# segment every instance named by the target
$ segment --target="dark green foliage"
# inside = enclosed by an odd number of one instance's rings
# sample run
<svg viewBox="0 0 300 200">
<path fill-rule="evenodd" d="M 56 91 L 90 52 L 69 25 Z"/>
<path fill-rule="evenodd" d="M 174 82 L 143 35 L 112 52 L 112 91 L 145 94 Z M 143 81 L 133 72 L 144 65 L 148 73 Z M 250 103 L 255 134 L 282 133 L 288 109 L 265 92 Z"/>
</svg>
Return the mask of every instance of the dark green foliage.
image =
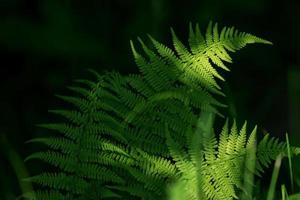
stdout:
<svg viewBox="0 0 300 200">
<path fill-rule="evenodd" d="M 63 100 L 73 105 L 73 110 L 52 110 L 51 112 L 67 119 L 62 123 L 46 124 L 41 126 L 55 131 L 61 135 L 49 138 L 38 138 L 30 141 L 48 145 L 48 150 L 32 154 L 26 160 L 35 159 L 41 160 L 53 166 L 55 170 L 26 179 L 43 187 L 34 194 L 26 194 L 28 199 L 99 199 L 110 198 L 133 199 L 167 199 L 167 188 L 172 182 L 184 181 L 187 189 L 187 199 L 231 199 L 238 196 L 241 191 L 247 191 L 248 197 L 252 186 L 242 181 L 243 176 L 249 177 L 255 172 L 255 168 L 249 160 L 257 158 L 256 172 L 262 171 L 262 166 L 267 167 L 278 154 L 285 152 L 285 144 L 267 136 L 256 146 L 256 129 L 252 130 L 248 140 L 246 134 L 246 123 L 239 132 L 234 123 L 229 134 L 226 122 L 218 142 L 213 132 L 213 115 L 221 115 L 217 109 L 223 105 L 217 99 L 223 94 L 215 78 L 224 80 L 214 66 L 229 70 L 224 63 L 232 61 L 227 51 L 235 52 L 250 43 L 261 43 L 270 44 L 270 42 L 247 33 L 239 32 L 233 28 L 223 28 L 219 35 L 217 24 L 209 23 L 205 36 L 201 35 L 198 25 L 194 28 L 190 24 L 189 41 L 189 48 L 185 47 L 172 30 L 174 51 L 149 36 L 154 48 L 147 47 L 142 40 L 138 39 L 143 53 L 139 53 L 131 41 L 133 55 L 141 73 L 124 77 L 117 73 L 108 73 L 102 76 L 95 73 L 97 81 L 79 80 L 80 86 L 69 88 L 75 92 L 75 96 L 57 96 Z M 299 149 L 293 148 L 292 153 L 299 153 Z"/>
</svg>

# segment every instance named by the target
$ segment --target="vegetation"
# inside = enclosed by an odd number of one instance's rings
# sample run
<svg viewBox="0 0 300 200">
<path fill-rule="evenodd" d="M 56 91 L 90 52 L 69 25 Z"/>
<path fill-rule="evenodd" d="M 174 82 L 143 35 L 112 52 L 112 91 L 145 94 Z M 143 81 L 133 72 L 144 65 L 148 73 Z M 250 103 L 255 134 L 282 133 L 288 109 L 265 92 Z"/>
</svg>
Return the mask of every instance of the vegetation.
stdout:
<svg viewBox="0 0 300 200">
<path fill-rule="evenodd" d="M 39 125 L 60 134 L 49 137 L 37 138 L 28 141 L 47 145 L 47 150 L 33 153 L 26 160 L 39 159 L 51 165 L 50 169 L 46 172 L 30 177 L 25 180 L 38 185 L 36 191 L 23 194 L 26 199 L 172 199 L 259 199 L 264 198 L 273 199 L 277 177 L 282 157 L 289 157 L 291 178 L 292 174 L 291 157 L 300 153 L 300 148 L 290 146 L 288 142 L 280 142 L 268 134 L 264 135 L 260 134 L 256 127 L 247 135 L 247 121 L 239 130 L 234 119 L 227 119 L 218 137 L 214 134 L 219 130 L 214 120 L 225 120 L 221 108 L 227 106 L 222 103 L 223 93 L 218 83 L 224 79 L 219 69 L 230 71 L 225 64 L 233 61 L 228 52 L 235 52 L 248 44 L 257 43 L 270 44 L 272 43 L 248 33 L 240 32 L 233 27 L 225 27 L 219 31 L 218 24 L 210 22 L 203 37 L 198 25 L 189 27 L 188 48 L 180 41 L 173 30 L 171 30 L 174 50 L 149 37 L 153 47 L 149 47 L 138 37 L 142 54 L 131 41 L 132 53 L 141 73 L 122 76 L 116 72 L 111 72 L 101 75 L 93 71 L 97 81 L 83 80 L 76 80 L 81 85 L 69 88 L 75 93 L 71 96 L 57 96 L 72 105 L 71 109 L 51 110 L 54 114 L 64 117 L 64 122 Z M 255 180 L 263 174 L 265 168 L 270 166 L 276 159 L 273 176 L 267 197 L 256 196 L 254 185 Z M 288 198 L 284 185 L 282 186 L 282 198 Z M 229 121 L 233 121 L 229 131 Z M 297 194 L 289 198 L 295 199 Z"/>
</svg>

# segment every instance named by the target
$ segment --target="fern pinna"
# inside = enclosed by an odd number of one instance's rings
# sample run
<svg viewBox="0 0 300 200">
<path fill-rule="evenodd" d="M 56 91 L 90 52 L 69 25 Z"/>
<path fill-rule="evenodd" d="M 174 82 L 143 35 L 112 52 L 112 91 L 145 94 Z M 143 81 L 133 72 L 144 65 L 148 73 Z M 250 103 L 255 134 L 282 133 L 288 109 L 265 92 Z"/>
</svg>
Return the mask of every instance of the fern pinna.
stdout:
<svg viewBox="0 0 300 200">
<path fill-rule="evenodd" d="M 213 127 L 213 118 L 211 113 L 203 113 L 199 119 L 196 130 L 193 135 L 192 129 L 187 129 L 186 140 L 186 145 L 182 146 L 168 134 L 167 135 L 167 144 L 170 150 L 171 157 L 176 161 L 175 165 L 180 173 L 180 177 L 177 184 L 182 188 L 177 188 L 180 192 L 180 198 L 175 197 L 171 200 L 180 199 L 189 199 L 193 200 L 204 199 L 252 199 L 253 182 L 248 182 L 255 174 L 259 176 L 264 172 L 264 168 L 269 166 L 278 155 L 287 156 L 288 152 L 286 143 L 277 141 L 279 139 L 271 138 L 267 133 L 257 145 L 256 137 L 257 127 L 254 127 L 250 134 L 247 134 L 247 121 L 239 131 L 234 121 L 229 131 L 228 119 L 225 123 L 219 136 L 219 140 L 216 139 Z M 300 154 L 300 148 L 292 146 L 291 151 L 295 154 Z M 166 130 L 167 133 L 170 131 Z"/>
<path fill-rule="evenodd" d="M 158 42 L 149 35 L 154 48 L 147 47 L 142 40 L 138 38 L 143 54 L 139 52 L 131 41 L 131 46 L 135 61 L 141 73 L 123 76 L 117 73 L 96 74 L 97 81 L 78 80 L 81 86 L 69 88 L 77 94 L 73 96 L 58 96 L 63 100 L 73 105 L 74 110 L 54 110 L 50 112 L 65 117 L 66 121 L 62 123 L 46 124 L 41 126 L 55 131 L 61 135 L 45 138 L 37 138 L 30 141 L 48 145 L 48 150 L 34 153 L 26 160 L 36 159 L 44 161 L 55 167 L 52 171 L 46 172 L 26 179 L 41 186 L 33 193 L 23 195 L 29 199 L 103 199 L 107 198 L 136 199 L 167 199 L 167 186 L 179 180 L 183 180 L 188 189 L 186 199 L 230 199 L 235 198 L 243 191 L 249 191 L 247 185 L 241 182 L 245 164 L 249 155 L 255 155 L 257 159 L 256 171 L 262 170 L 262 166 L 268 166 L 270 162 L 278 153 L 285 152 L 285 145 L 265 137 L 256 148 L 255 137 L 255 129 L 251 134 L 246 146 L 246 130 L 244 126 L 239 135 L 234 125 L 229 135 L 226 126 L 221 134 L 219 144 L 212 133 L 212 123 L 209 116 L 216 114 L 221 115 L 218 111 L 219 106 L 225 106 L 216 99 L 218 95 L 223 95 L 216 79 L 224 80 L 215 67 L 229 71 L 224 62 L 231 62 L 231 58 L 228 53 L 238 50 L 248 44 L 255 43 L 271 44 L 271 43 L 248 33 L 240 32 L 233 28 L 224 27 L 219 34 L 218 24 L 209 23 L 204 37 L 201 33 L 198 25 L 189 27 L 189 49 L 180 41 L 172 29 L 172 34 L 174 50 Z M 218 167 L 226 161 L 226 167 L 222 169 Z M 299 153 L 299 149 L 293 148 L 293 153 Z M 250 167 L 254 173 L 255 167 Z"/>
</svg>

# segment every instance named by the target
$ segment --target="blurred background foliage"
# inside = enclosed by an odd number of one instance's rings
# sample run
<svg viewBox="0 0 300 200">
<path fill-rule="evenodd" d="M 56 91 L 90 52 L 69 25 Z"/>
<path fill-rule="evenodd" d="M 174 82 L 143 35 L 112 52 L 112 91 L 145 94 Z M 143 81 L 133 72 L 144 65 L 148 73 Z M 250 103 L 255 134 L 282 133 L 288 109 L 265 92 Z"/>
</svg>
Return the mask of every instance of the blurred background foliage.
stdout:
<svg viewBox="0 0 300 200">
<path fill-rule="evenodd" d="M 107 70 L 115 70 L 125 74 L 137 72 L 129 46 L 129 40 L 140 36 L 146 40 L 146 33 L 150 34 L 160 41 L 170 45 L 170 27 L 172 26 L 183 41 L 187 40 L 188 22 L 199 23 L 204 30 L 209 20 L 218 21 L 220 26 L 234 26 L 243 31 L 252 33 L 272 41 L 275 46 L 250 46 L 234 56 L 234 63 L 230 65 L 232 72 L 225 75 L 227 81 L 224 85 L 227 96 L 225 100 L 230 106 L 225 112 L 241 121 L 246 119 L 253 124 L 259 124 L 262 129 L 284 139 L 285 131 L 289 132 L 292 144 L 300 144 L 300 22 L 299 1 L 249 0 L 109 0 L 0 0 L 0 49 L 1 53 L 0 82 L 0 137 L 1 141 L 0 156 L 0 199 L 13 199 L 29 186 L 19 185 L 18 179 L 27 175 L 26 169 L 18 174 L 18 169 L 22 168 L 22 161 L 35 148 L 25 143 L 28 139 L 45 134 L 45 130 L 36 128 L 36 124 L 55 120 L 48 113 L 48 109 L 63 107 L 63 103 L 55 98 L 55 94 L 69 94 L 65 86 L 72 85 L 72 80 L 78 78 L 91 78 L 86 69 L 94 69 L 100 72 Z M 30 174 L 35 174 L 40 166 L 28 164 Z"/>
</svg>

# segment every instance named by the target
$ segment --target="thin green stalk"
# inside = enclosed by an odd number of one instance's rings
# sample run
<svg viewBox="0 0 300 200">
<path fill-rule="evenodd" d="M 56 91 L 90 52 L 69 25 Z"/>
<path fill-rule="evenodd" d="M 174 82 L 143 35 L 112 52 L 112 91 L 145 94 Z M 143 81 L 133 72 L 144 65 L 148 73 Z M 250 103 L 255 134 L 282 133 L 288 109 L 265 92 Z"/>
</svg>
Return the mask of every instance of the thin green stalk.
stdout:
<svg viewBox="0 0 300 200">
<path fill-rule="evenodd" d="M 294 187 L 293 178 L 294 180 L 293 175 L 292 165 L 291 156 L 291 152 L 290 147 L 288 134 L 286 132 L 286 136 L 287 148 L 288 156 L 289 166 L 290 178 L 292 193 L 294 192 Z"/>
<path fill-rule="evenodd" d="M 252 143 L 252 145 L 247 146 L 247 149 L 245 162 L 244 181 L 244 192 L 241 199 L 244 200 L 248 200 L 252 199 L 253 188 L 254 184 L 254 174 L 255 170 L 256 152 L 257 151 L 256 147 L 256 143 Z M 255 131 L 256 133 L 256 128 L 252 131 Z"/>
<path fill-rule="evenodd" d="M 20 187 L 21 191 L 23 194 L 33 192 L 33 189 L 31 184 L 27 182 L 24 182 L 23 179 L 29 177 L 29 174 L 25 166 L 23 161 L 18 154 L 9 143 L 4 135 L 0 135 L 0 146 L 1 150 L 11 165 L 17 177 Z"/>
<path fill-rule="evenodd" d="M 284 184 L 282 184 L 281 187 L 282 200 L 289 200 L 288 194 L 286 188 Z"/>
<path fill-rule="evenodd" d="M 282 155 L 280 153 L 277 157 L 275 162 L 273 171 L 271 181 L 268 192 L 267 199 L 268 200 L 273 200 L 274 198 L 275 190 L 277 181 L 280 168 L 282 159 Z"/>
</svg>

